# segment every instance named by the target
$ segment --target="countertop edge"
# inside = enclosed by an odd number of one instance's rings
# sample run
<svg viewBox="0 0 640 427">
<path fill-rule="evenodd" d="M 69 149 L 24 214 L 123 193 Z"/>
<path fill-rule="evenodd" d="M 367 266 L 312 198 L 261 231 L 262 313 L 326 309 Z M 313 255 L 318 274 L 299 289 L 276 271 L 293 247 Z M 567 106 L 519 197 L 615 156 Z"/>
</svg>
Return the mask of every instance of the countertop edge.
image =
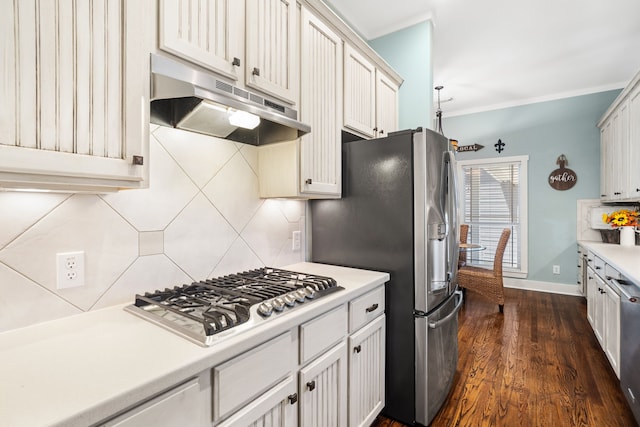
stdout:
<svg viewBox="0 0 640 427">
<path fill-rule="evenodd" d="M 613 267 L 629 280 L 640 286 L 640 246 L 632 246 L 628 247 L 617 244 L 606 243 L 595 241 L 578 241 L 578 244 L 602 258 L 605 262 Z"/>
</svg>

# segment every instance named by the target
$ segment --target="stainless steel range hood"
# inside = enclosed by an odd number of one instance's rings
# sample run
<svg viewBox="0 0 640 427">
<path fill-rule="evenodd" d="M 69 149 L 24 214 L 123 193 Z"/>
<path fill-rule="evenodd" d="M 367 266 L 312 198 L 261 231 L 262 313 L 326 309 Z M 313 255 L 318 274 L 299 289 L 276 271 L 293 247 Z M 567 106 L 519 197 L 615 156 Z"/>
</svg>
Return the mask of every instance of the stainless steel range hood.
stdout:
<svg viewBox="0 0 640 427">
<path fill-rule="evenodd" d="M 191 131 L 253 145 L 260 145 L 293 140 L 311 131 L 310 126 L 297 121 L 297 111 L 252 92 L 239 88 L 217 79 L 214 75 L 196 69 L 166 57 L 151 54 L 152 85 L 151 90 L 151 122 L 157 124 Z M 259 124 L 253 129 L 239 126 L 234 120 L 238 116 L 256 121 L 259 116 Z"/>
</svg>

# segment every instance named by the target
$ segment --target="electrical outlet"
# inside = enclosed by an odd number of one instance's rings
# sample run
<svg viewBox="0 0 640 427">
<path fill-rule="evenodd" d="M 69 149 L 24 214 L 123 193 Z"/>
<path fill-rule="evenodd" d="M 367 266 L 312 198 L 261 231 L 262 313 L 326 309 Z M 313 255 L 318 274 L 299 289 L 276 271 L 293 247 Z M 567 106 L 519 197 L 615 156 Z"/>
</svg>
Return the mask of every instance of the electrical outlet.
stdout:
<svg viewBox="0 0 640 427">
<path fill-rule="evenodd" d="M 301 250 L 300 249 L 301 243 L 301 232 L 299 231 L 293 231 L 292 234 L 292 250 L 297 251 Z"/>
<path fill-rule="evenodd" d="M 56 255 L 57 289 L 60 289 L 84 286 L 85 263 L 84 256 L 84 251 L 80 251 L 76 252 L 57 253 Z"/>
<path fill-rule="evenodd" d="M 560 266 L 558 265 L 553 265 L 553 274 L 558 275 L 560 274 Z"/>
</svg>

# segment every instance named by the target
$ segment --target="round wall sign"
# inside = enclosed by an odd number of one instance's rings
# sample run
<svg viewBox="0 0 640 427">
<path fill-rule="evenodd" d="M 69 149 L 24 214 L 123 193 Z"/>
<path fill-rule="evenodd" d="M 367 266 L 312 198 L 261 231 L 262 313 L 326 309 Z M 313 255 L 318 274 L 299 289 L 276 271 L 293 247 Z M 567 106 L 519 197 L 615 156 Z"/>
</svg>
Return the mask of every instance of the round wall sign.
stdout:
<svg viewBox="0 0 640 427">
<path fill-rule="evenodd" d="M 556 163 L 561 167 L 551 172 L 549 176 L 549 185 L 556 190 L 562 191 L 567 190 L 571 188 L 576 184 L 577 180 L 577 176 L 575 172 L 569 168 L 565 168 L 565 164 L 568 164 L 568 161 L 562 153 L 558 158 Z"/>
</svg>

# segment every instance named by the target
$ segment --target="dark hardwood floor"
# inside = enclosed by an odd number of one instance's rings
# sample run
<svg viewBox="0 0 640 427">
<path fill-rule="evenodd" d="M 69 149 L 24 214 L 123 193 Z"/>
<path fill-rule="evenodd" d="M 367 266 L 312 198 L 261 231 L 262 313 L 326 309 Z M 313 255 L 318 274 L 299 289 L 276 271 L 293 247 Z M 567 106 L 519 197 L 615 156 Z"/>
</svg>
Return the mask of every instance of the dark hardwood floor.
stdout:
<svg viewBox="0 0 640 427">
<path fill-rule="evenodd" d="M 498 314 L 498 308 L 477 294 L 467 291 L 467 300 L 459 315 L 459 363 L 452 390 L 442 408 L 431 423 L 431 427 L 468 426 L 528 426 L 535 427 L 576 426 L 621 427 L 637 425 L 620 389 L 617 378 L 599 345 L 586 318 L 586 302 L 584 298 L 511 289 L 506 289 L 504 315 Z M 402 424 L 380 416 L 371 427 L 402 427 Z"/>
</svg>

